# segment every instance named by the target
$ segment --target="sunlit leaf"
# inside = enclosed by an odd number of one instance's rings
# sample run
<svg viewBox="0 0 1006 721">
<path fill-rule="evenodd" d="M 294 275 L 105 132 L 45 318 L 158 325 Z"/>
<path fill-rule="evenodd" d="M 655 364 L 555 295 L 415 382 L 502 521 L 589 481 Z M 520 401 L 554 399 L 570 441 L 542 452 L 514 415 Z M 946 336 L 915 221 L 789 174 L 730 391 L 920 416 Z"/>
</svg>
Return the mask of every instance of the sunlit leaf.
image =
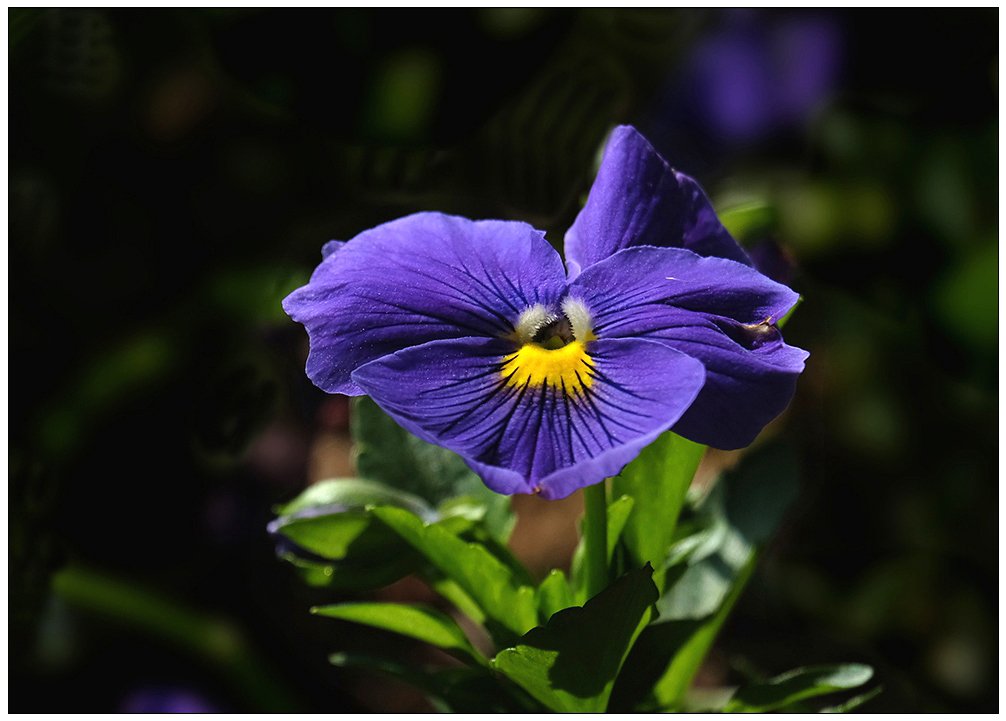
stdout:
<svg viewBox="0 0 1006 721">
<path fill-rule="evenodd" d="M 456 622 L 444 613 L 432 608 L 390 603 L 348 603 L 313 608 L 312 612 L 320 615 L 363 624 L 405 635 L 434 645 L 465 661 L 478 664 L 487 662 L 476 650 Z"/>
<path fill-rule="evenodd" d="M 871 700 L 883 691 L 883 686 L 878 686 L 867 692 L 856 696 L 841 704 L 821 709 L 820 713 L 846 713 L 862 705 Z"/>
<path fill-rule="evenodd" d="M 630 496 L 624 495 L 608 504 L 607 509 L 607 556 L 610 563 L 616 546 L 621 537 L 634 505 L 635 499 Z"/>
<path fill-rule="evenodd" d="M 269 525 L 270 531 L 279 537 L 278 545 L 284 558 L 298 567 L 306 582 L 312 585 L 354 589 L 378 588 L 390 584 L 419 569 L 423 564 L 422 557 L 396 533 L 372 516 L 371 510 L 378 504 L 398 507 L 427 521 L 441 517 L 421 499 L 376 482 L 360 479 L 332 479 L 311 486 L 291 502 L 277 509 L 283 514 Z M 461 515 L 444 518 L 438 521 L 453 532 L 463 532 L 471 528 L 473 522 Z"/>
<path fill-rule="evenodd" d="M 372 513 L 410 545 L 442 573 L 453 581 L 485 612 L 487 629 L 498 639 L 514 635 L 519 636 L 537 624 L 537 612 L 533 588 L 519 583 L 511 569 L 494 556 L 483 545 L 467 542 L 438 525 L 425 524 L 414 515 L 400 509 L 384 507 L 374 509 Z"/>
<path fill-rule="evenodd" d="M 536 596 L 540 618 L 544 623 L 556 612 L 574 605 L 575 600 L 565 575 L 561 570 L 552 570 L 541 583 L 536 592 Z"/>
<path fill-rule="evenodd" d="M 623 537 L 628 549 L 639 567 L 648 562 L 655 568 L 661 567 L 672 541 L 675 526 L 689 486 L 706 447 L 667 431 L 650 445 L 612 481 L 612 493 L 614 497 L 629 495 L 636 501 L 624 528 Z"/>
<path fill-rule="evenodd" d="M 739 689 L 724 708 L 724 712 L 764 712 L 783 708 L 804 699 L 829 693 L 855 688 L 864 684 L 873 677 L 873 668 L 862 664 L 843 664 L 802 668 L 780 675 L 765 682 L 750 685 Z"/>
<path fill-rule="evenodd" d="M 634 645 L 613 692 L 612 708 L 619 710 L 680 710 L 685 695 L 697 670 L 706 656 L 719 630 L 740 594 L 754 567 L 753 558 L 736 579 L 730 592 L 713 616 L 700 619 L 659 620 L 645 628 Z"/>
<path fill-rule="evenodd" d="M 287 516 L 309 509 L 338 506 L 363 509 L 367 506 L 388 505 L 406 509 L 427 520 L 434 520 L 438 517 L 434 509 L 421 498 L 414 495 L 374 481 L 356 478 L 340 478 L 324 480 L 311 485 L 294 499 L 276 509 L 278 515 Z"/>
</svg>

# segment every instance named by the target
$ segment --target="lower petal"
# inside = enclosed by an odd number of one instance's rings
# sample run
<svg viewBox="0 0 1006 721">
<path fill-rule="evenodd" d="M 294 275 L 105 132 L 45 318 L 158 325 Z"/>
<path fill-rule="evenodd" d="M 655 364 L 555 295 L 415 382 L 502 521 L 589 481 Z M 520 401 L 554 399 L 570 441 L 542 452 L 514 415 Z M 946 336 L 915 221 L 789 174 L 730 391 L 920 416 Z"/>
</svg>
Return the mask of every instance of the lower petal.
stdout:
<svg viewBox="0 0 1006 721">
<path fill-rule="evenodd" d="M 619 472 L 641 449 L 677 422 L 701 389 L 706 375 L 700 362 L 661 343 L 639 339 L 598 340 L 588 343 L 586 367 L 579 381 L 569 382 L 569 370 L 557 375 L 513 372 L 514 343 L 502 340 L 471 338 L 435 341 L 400 351 L 360 367 L 352 379 L 401 425 L 418 436 L 459 453 L 493 490 L 501 493 L 536 492 L 547 498 L 561 498 Z"/>
</svg>

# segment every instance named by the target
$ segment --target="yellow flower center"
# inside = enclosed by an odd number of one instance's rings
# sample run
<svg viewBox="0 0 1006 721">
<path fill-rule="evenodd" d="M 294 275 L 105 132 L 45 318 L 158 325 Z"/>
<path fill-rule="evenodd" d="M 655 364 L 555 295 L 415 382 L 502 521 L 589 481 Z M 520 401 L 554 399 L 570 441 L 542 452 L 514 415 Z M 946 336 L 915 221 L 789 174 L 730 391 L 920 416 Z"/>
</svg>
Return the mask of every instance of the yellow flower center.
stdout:
<svg viewBox="0 0 1006 721">
<path fill-rule="evenodd" d="M 517 386 L 529 385 L 536 388 L 546 384 L 562 390 L 568 395 L 581 395 L 585 389 L 590 387 L 593 380 L 592 375 L 593 361 L 587 353 L 584 343 L 575 340 L 552 350 L 537 343 L 527 343 L 517 351 L 504 357 L 501 371 L 503 378 L 508 385 Z"/>
</svg>

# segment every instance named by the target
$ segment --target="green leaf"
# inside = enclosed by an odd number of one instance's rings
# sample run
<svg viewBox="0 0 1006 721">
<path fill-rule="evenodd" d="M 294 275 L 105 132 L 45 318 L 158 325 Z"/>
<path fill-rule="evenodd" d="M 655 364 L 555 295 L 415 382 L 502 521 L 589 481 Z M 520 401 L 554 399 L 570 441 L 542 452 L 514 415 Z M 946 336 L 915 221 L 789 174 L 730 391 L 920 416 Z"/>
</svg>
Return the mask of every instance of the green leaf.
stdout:
<svg viewBox="0 0 1006 721">
<path fill-rule="evenodd" d="M 407 549 L 396 534 L 373 520 L 370 511 L 360 510 L 333 513 L 314 517 L 295 518 L 278 526 L 278 530 L 293 542 L 314 554 L 337 561 L 353 558 L 377 563 L 392 559 Z"/>
<path fill-rule="evenodd" d="M 451 530 L 456 532 L 463 540 L 481 545 L 509 569 L 516 584 L 520 586 L 535 586 L 535 580 L 527 569 L 505 544 L 500 542 L 486 531 L 483 526 L 476 525 L 469 527 L 451 526 Z M 455 523 L 453 520 L 447 523 Z"/>
<path fill-rule="evenodd" d="M 670 622 L 666 625 L 675 624 L 674 632 L 680 636 L 681 643 L 670 647 L 675 649 L 670 663 L 653 688 L 653 696 L 658 706 L 666 708 L 680 706 L 691 682 L 712 645 L 719 631 L 740 595 L 754 569 L 756 562 L 756 556 L 752 556 L 747 564 L 736 577 L 729 592 L 714 615 L 701 620 L 687 619 Z M 666 624 L 656 624 L 656 629 Z"/>
<path fill-rule="evenodd" d="M 661 598 L 656 602 L 660 617 L 640 638 L 627 662 L 626 682 L 621 680 L 615 694 L 619 708 L 632 708 L 648 702 L 650 708 L 680 708 L 689 685 L 754 569 L 759 549 L 768 539 L 797 493 L 797 463 L 788 447 L 777 445 L 764 448 L 747 457 L 736 472 L 728 473 L 709 493 L 697 511 L 699 524 L 692 538 L 679 539 L 667 557 L 681 562 L 654 576 L 658 580 L 663 576 Z"/>
<path fill-rule="evenodd" d="M 318 586 L 330 586 L 345 589 L 366 589 L 386 586 L 417 570 L 422 564 L 422 558 L 392 530 L 371 515 L 373 504 L 388 504 L 418 515 L 424 520 L 435 520 L 440 516 L 422 499 L 375 482 L 362 479 L 331 479 L 311 486 L 292 501 L 277 510 L 283 514 L 272 524 L 271 529 L 300 547 L 282 557 L 297 566 L 307 584 Z M 453 532 L 463 532 L 471 529 L 472 521 L 461 515 L 445 518 L 438 522 Z M 315 557 L 305 558 L 304 550 Z"/>
<path fill-rule="evenodd" d="M 862 664 L 843 664 L 801 668 L 773 678 L 763 683 L 749 685 L 738 690 L 724 708 L 724 712 L 764 712 L 779 709 L 807 698 L 858 687 L 866 683 L 873 675 L 873 668 Z"/>
<path fill-rule="evenodd" d="M 460 587 L 457 583 L 443 575 L 440 571 L 428 565 L 419 572 L 424 581 L 437 593 L 450 602 L 460 611 L 476 623 L 483 624 L 486 619 L 482 609 Z"/>
<path fill-rule="evenodd" d="M 611 710 L 621 711 L 642 710 L 679 710 L 688 687 L 754 567 L 754 559 L 739 576 L 731 591 L 714 616 L 701 619 L 658 620 L 645 628 L 634 645 L 612 693 Z"/>
<path fill-rule="evenodd" d="M 353 400 L 351 426 L 355 447 L 357 471 L 360 475 L 422 498 L 435 507 L 462 497 L 484 509 L 482 523 L 497 540 L 505 543 L 513 529 L 516 520 L 510 509 L 510 497 L 491 492 L 458 455 L 445 449 L 425 442 L 408 433 L 390 418 L 370 398 L 360 397 Z"/>
<path fill-rule="evenodd" d="M 537 627 L 528 632 L 515 647 L 500 652 L 493 661 L 494 667 L 523 688 L 532 696 L 552 710 L 562 712 L 602 712 L 606 709 L 613 684 L 633 643 L 650 618 L 657 591 L 652 581 L 652 568 L 646 567 L 623 576 L 583 606 L 570 608 L 555 613 L 544 627 Z"/>
<path fill-rule="evenodd" d="M 437 681 L 443 684 L 444 689 L 440 696 L 444 711 L 455 713 L 524 713 L 531 712 L 540 713 L 546 710 L 522 689 L 504 678 L 468 668 L 457 668 L 436 672 Z"/>
<path fill-rule="evenodd" d="M 343 478 L 323 481 L 309 487 L 293 500 L 276 509 L 280 515 L 272 526 L 274 530 L 310 552 L 327 559 L 352 562 L 357 561 L 368 568 L 374 568 L 376 559 L 397 559 L 404 555 L 411 555 L 407 546 L 383 525 L 373 520 L 368 509 L 377 505 L 390 505 L 408 510 L 427 520 L 438 519 L 436 512 L 420 498 L 369 480 Z"/>
<path fill-rule="evenodd" d="M 571 606 L 575 603 L 573 595 L 564 573 L 560 570 L 552 570 L 541 583 L 536 592 L 536 598 L 538 606 L 539 616 L 542 622 L 546 622 L 554 613 Z"/>
<path fill-rule="evenodd" d="M 339 562 L 323 563 L 302 558 L 292 553 L 284 554 L 283 558 L 296 567 L 305 583 L 312 586 L 336 588 L 342 590 L 366 590 L 384 587 L 416 571 L 422 562 L 421 557 L 409 548 L 401 556 L 380 564 L 363 564 Z"/>
<path fill-rule="evenodd" d="M 276 508 L 276 513 L 281 516 L 289 516 L 302 511 L 341 506 L 347 509 L 362 509 L 368 506 L 394 506 L 408 510 L 427 520 L 435 520 L 438 516 L 432 507 L 422 498 L 375 481 L 357 478 L 339 478 L 325 480 L 311 485 L 290 502 Z"/>
<path fill-rule="evenodd" d="M 865 693 L 856 696 L 841 704 L 821 709 L 820 713 L 846 713 L 862 705 L 871 700 L 882 692 L 884 686 L 878 686 L 873 689 Z"/>
<path fill-rule="evenodd" d="M 373 514 L 408 543 L 442 573 L 454 581 L 486 614 L 487 628 L 494 637 L 502 640 L 513 635 L 519 636 L 537 624 L 537 615 L 533 588 L 522 584 L 515 578 L 511 569 L 495 557 L 482 544 L 468 543 L 438 525 L 424 524 L 419 518 L 403 510 L 385 507 L 373 509 Z"/>
<path fill-rule="evenodd" d="M 418 668 L 385 658 L 361 654 L 355 654 L 339 652 L 330 655 L 328 660 L 332 665 L 342 668 L 355 668 L 378 673 L 405 683 L 423 692 L 435 705 L 441 702 L 448 693 L 449 686 L 441 676 L 432 670 Z"/>
<path fill-rule="evenodd" d="M 347 603 L 336 605 L 316 607 L 311 611 L 320 615 L 363 624 L 402 634 L 437 646 L 466 662 L 481 664 L 487 663 L 486 659 L 478 653 L 462 630 L 453 619 L 438 610 L 431 608 L 390 603 Z"/>
<path fill-rule="evenodd" d="M 607 505 L 607 556 L 610 564 L 613 554 L 634 506 L 634 497 L 623 495 Z"/>
<path fill-rule="evenodd" d="M 710 616 L 719 608 L 733 586 L 739 571 L 723 559 L 722 555 L 716 554 L 700 562 L 686 566 L 684 571 L 671 587 L 668 592 L 661 597 L 657 604 L 661 619 L 665 620 L 698 619 Z M 750 556 L 750 547 L 744 548 L 746 561 Z"/>
<path fill-rule="evenodd" d="M 639 567 L 648 562 L 656 568 L 660 568 L 671 545 L 677 520 L 689 486 L 706 447 L 667 431 L 641 452 L 639 456 L 612 480 L 612 493 L 615 497 L 625 495 L 631 496 L 635 501 L 634 510 L 624 528 L 623 537 L 628 550 Z"/>
<path fill-rule="evenodd" d="M 799 466 L 791 446 L 779 443 L 762 448 L 746 457 L 739 468 L 725 477 L 726 493 L 726 515 L 729 521 L 749 543 L 760 546 L 770 539 L 786 511 L 799 494 Z"/>
<path fill-rule="evenodd" d="M 377 672 L 404 682 L 422 691 L 445 711 L 458 712 L 496 713 L 542 711 L 541 707 L 521 689 L 511 684 L 501 684 L 498 679 L 481 669 L 463 668 L 435 671 L 407 666 L 388 659 L 358 654 L 336 653 L 328 657 L 331 664 L 345 668 L 359 668 Z"/>
<path fill-rule="evenodd" d="M 704 528 L 691 539 L 685 539 L 672 546 L 669 557 L 679 558 L 686 555 L 688 566 L 672 585 L 666 587 L 658 604 L 661 620 L 701 618 L 713 615 L 730 592 L 741 570 L 749 564 L 756 550 L 767 542 L 798 492 L 796 460 L 788 447 L 776 444 L 747 457 L 738 472 L 728 474 L 711 490 L 698 512 L 705 519 Z M 682 554 L 683 547 L 691 545 L 690 553 Z"/>
</svg>

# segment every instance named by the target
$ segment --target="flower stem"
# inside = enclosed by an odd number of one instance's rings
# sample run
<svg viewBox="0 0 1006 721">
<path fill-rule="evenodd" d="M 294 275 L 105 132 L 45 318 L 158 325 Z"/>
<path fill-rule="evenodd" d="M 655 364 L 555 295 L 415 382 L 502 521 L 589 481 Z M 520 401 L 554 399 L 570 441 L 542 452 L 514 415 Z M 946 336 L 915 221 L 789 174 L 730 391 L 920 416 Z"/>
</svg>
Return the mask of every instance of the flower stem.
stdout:
<svg viewBox="0 0 1006 721">
<path fill-rule="evenodd" d="M 588 600 L 608 586 L 609 576 L 607 549 L 607 511 L 606 482 L 584 487 L 585 516 L 583 529 L 585 545 L 585 581 Z"/>
</svg>

